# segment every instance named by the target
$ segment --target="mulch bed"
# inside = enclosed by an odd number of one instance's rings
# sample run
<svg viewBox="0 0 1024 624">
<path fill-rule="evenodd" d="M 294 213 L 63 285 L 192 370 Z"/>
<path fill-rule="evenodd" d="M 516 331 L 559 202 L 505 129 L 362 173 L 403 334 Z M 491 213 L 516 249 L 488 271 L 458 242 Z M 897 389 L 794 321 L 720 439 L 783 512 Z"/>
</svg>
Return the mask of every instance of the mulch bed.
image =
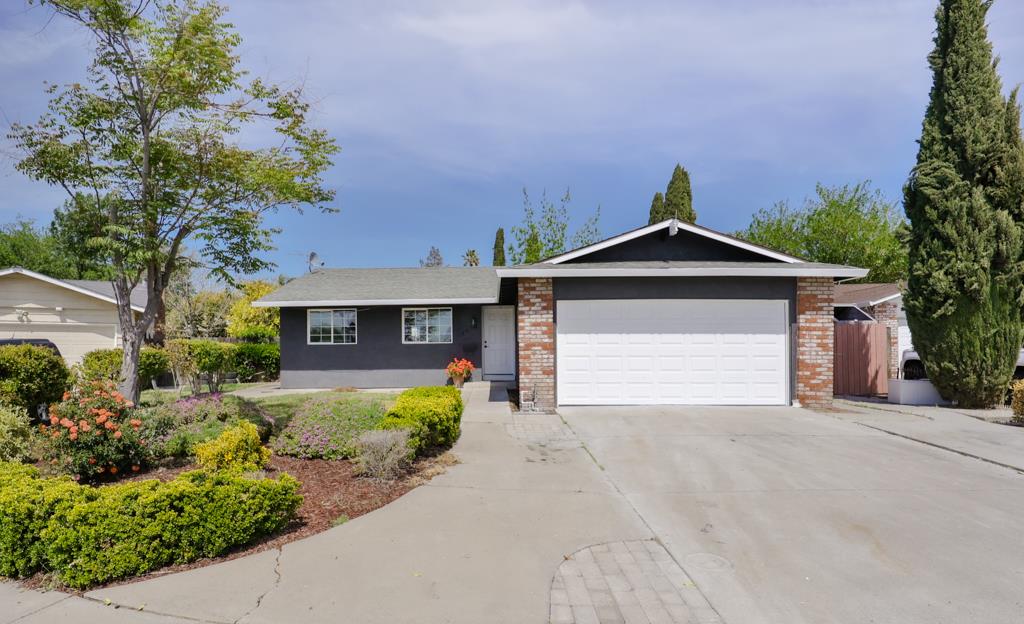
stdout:
<svg viewBox="0 0 1024 624">
<path fill-rule="evenodd" d="M 391 482 L 384 482 L 356 475 L 353 463 L 346 460 L 313 460 L 273 455 L 266 473 L 268 477 L 275 477 L 282 473 L 287 473 L 299 480 L 303 501 L 294 518 L 283 531 L 250 545 L 215 558 L 202 559 L 191 563 L 165 567 L 144 575 L 111 583 L 107 586 L 129 583 L 205 566 L 280 547 L 286 544 L 329 529 L 341 518 L 353 519 L 384 506 L 447 470 L 459 461 L 449 451 L 435 456 L 418 459 L 405 477 Z M 171 480 L 181 473 L 196 468 L 191 464 L 157 467 L 118 482 L 149 479 Z M 48 587 L 51 581 L 41 574 L 23 581 L 27 587 Z"/>
</svg>

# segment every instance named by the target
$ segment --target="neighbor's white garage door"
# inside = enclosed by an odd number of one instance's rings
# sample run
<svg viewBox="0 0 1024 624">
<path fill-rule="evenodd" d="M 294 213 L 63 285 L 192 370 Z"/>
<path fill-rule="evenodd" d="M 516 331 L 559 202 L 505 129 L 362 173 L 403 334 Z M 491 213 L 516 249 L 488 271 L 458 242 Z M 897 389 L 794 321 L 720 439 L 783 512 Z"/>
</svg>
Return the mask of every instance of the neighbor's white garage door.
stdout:
<svg viewBox="0 0 1024 624">
<path fill-rule="evenodd" d="M 558 402 L 564 405 L 695 404 L 756 405 L 785 404 L 788 398 L 787 335 L 787 302 L 783 300 L 670 300 L 629 300 L 561 301 L 557 302 L 557 380 Z"/>
<path fill-rule="evenodd" d="M 0 323 L 0 338 L 47 339 L 54 343 L 68 364 L 79 364 L 86 353 L 96 349 L 109 349 L 117 346 L 116 335 L 116 328 L 114 324 Z"/>
</svg>

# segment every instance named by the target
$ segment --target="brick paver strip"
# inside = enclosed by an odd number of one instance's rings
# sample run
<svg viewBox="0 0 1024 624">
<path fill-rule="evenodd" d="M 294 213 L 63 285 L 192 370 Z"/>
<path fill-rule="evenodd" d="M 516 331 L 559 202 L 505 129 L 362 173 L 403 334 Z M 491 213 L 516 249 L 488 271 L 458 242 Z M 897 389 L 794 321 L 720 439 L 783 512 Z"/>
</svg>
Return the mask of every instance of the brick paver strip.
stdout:
<svg viewBox="0 0 1024 624">
<path fill-rule="evenodd" d="M 550 624 L 720 624 L 721 620 L 691 580 L 660 543 L 654 540 L 613 542 L 585 548 L 566 558 L 560 566 L 552 581 L 550 599 Z"/>
</svg>

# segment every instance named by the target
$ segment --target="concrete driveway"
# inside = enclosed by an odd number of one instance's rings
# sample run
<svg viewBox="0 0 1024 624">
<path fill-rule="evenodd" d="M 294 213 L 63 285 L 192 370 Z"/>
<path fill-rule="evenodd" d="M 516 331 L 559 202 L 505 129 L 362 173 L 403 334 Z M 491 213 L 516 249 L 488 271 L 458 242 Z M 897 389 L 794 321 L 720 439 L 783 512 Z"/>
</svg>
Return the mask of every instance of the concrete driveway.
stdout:
<svg viewBox="0 0 1024 624">
<path fill-rule="evenodd" d="M 1024 509 L 1024 476 L 1015 471 L 841 420 L 833 416 L 791 408 L 564 408 L 560 411 L 613 482 L 728 623 L 919 622 L 1011 622 L 1024 620 L 1024 539 L 1020 538 Z"/>
</svg>

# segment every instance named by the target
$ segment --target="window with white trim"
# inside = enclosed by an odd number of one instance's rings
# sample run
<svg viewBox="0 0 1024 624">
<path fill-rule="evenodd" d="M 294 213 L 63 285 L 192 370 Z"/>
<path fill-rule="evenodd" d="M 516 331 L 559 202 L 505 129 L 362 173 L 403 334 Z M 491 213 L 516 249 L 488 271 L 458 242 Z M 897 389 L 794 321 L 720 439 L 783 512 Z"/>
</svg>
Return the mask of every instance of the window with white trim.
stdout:
<svg viewBox="0 0 1024 624">
<path fill-rule="evenodd" d="M 402 335 L 403 343 L 410 344 L 437 344 L 452 343 L 452 308 L 403 308 L 403 320 Z"/>
<path fill-rule="evenodd" d="M 308 310 L 308 344 L 357 344 L 357 314 L 355 309 L 328 309 L 324 310 Z"/>
</svg>

